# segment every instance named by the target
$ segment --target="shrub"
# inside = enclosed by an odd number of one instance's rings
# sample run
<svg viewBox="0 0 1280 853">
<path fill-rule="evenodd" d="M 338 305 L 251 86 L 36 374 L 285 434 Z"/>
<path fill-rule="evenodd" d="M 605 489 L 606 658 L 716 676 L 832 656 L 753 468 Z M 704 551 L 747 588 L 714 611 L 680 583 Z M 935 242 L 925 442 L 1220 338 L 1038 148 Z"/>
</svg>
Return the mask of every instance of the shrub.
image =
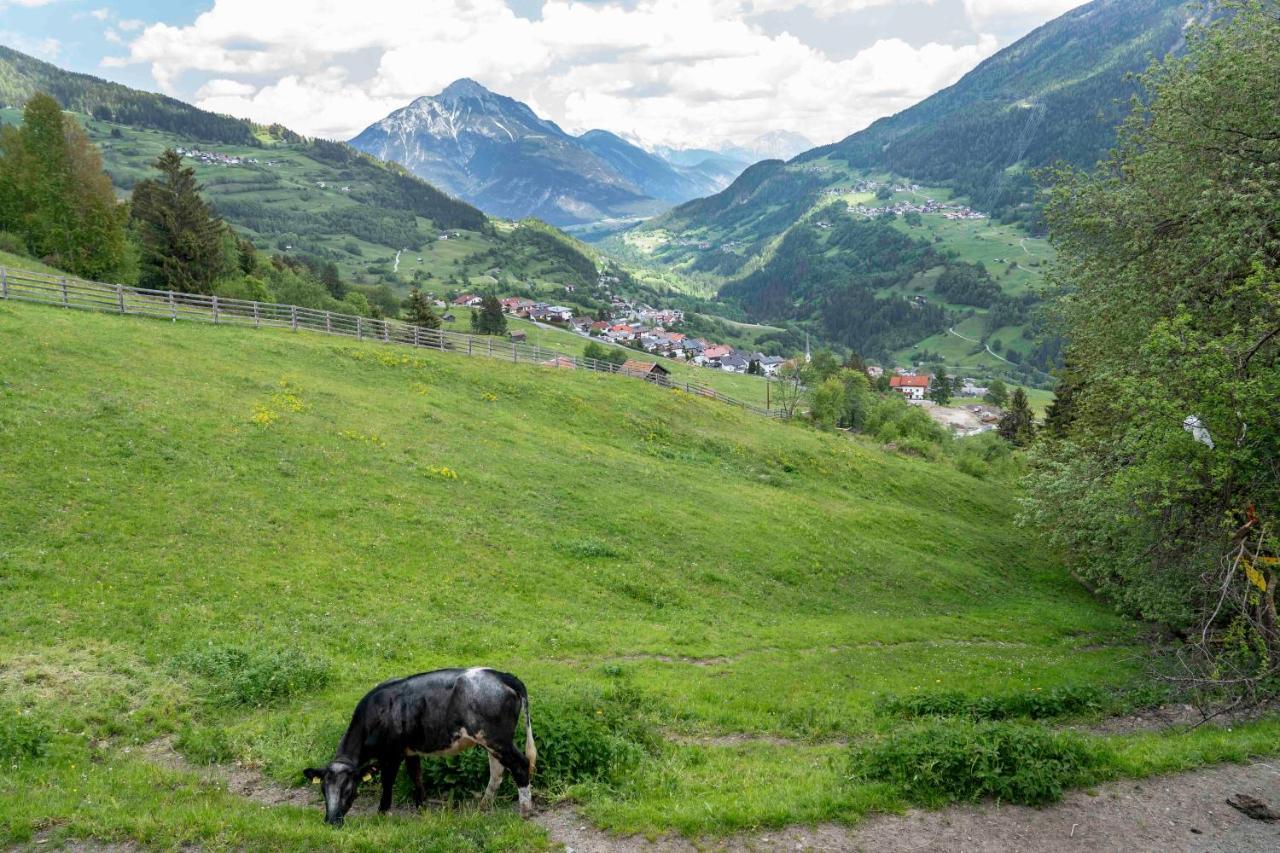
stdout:
<svg viewBox="0 0 1280 853">
<path fill-rule="evenodd" d="M 223 706 L 264 706 L 299 692 L 318 689 L 327 683 L 330 675 L 328 664 L 322 660 L 291 649 L 284 650 L 216 643 L 188 650 L 178 657 L 178 664 L 199 676 L 201 683 L 196 690 L 208 704 Z"/>
<path fill-rule="evenodd" d="M 0 251 L 6 252 L 12 254 L 23 256 L 28 255 L 28 248 L 25 239 L 21 236 L 15 233 L 7 231 L 0 231 Z"/>
<path fill-rule="evenodd" d="M 1039 805 L 1058 800 L 1066 787 L 1086 783 L 1102 762 L 1102 755 L 1075 734 L 1051 731 L 1043 727 L 1003 722 L 935 721 L 913 725 L 868 743 L 855 745 L 851 754 L 854 780 L 882 782 L 896 786 L 911 801 L 930 806 L 955 801 L 975 801 L 987 796 L 1016 804 Z"/>
<path fill-rule="evenodd" d="M 0 764 L 11 765 L 26 760 L 42 757 L 47 751 L 51 736 L 49 728 L 40 720 L 17 708 L 0 706 Z"/>
<path fill-rule="evenodd" d="M 884 697 L 877 705 L 877 714 L 911 718 L 926 717 L 966 717 L 971 719 L 996 721 L 1014 718 L 1043 719 L 1070 716 L 1104 709 L 1114 702 L 1101 688 L 1089 686 L 1064 686 L 1043 691 L 1034 690 L 1000 696 L 972 696 L 959 691 L 942 691 L 923 693 L 900 697 L 891 695 Z"/>
</svg>

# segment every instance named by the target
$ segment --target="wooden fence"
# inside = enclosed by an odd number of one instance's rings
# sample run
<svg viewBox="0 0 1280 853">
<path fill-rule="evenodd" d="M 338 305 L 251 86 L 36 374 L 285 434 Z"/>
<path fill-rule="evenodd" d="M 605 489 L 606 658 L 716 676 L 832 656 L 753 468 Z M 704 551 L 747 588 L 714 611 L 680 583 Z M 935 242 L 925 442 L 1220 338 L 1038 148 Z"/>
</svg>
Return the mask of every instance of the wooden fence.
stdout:
<svg viewBox="0 0 1280 853">
<path fill-rule="evenodd" d="M 426 329 L 397 321 L 377 319 L 282 304 L 224 298 L 217 296 L 145 289 L 22 270 L 0 267 L 0 299 L 5 299 L 164 319 L 312 331 L 354 338 L 503 360 L 508 362 L 615 373 L 686 391 L 690 394 L 722 402 L 765 417 L 778 418 L 786 416 L 782 410 L 761 407 L 739 400 L 700 383 L 678 382 L 668 376 L 633 376 L 614 363 L 566 354 L 500 338 Z"/>
</svg>

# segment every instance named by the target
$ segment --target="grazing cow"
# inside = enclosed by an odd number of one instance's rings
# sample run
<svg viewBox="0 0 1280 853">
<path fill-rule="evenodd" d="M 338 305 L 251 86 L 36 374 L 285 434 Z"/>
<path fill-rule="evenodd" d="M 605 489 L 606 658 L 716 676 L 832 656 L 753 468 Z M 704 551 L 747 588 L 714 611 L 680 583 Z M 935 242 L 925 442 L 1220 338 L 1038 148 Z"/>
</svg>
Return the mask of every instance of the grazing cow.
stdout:
<svg viewBox="0 0 1280 853">
<path fill-rule="evenodd" d="M 322 784 L 327 824 L 341 825 L 357 794 L 359 782 L 376 766 L 381 771 L 382 789 L 379 811 L 390 809 L 393 786 L 402 760 L 406 765 L 412 784 L 415 804 L 421 806 L 426 798 L 421 775 L 421 756 L 452 755 L 479 745 L 489 753 L 490 781 L 482 796 L 482 803 L 490 804 L 507 769 L 517 784 L 521 817 L 529 817 L 532 811 L 530 780 L 537 759 L 526 688 L 516 676 L 488 668 L 443 669 L 387 681 L 374 688 L 360 700 L 332 761 L 325 768 L 307 768 L 302 773 L 314 784 Z M 520 711 L 525 715 L 525 747 L 522 755 L 513 744 Z"/>
</svg>

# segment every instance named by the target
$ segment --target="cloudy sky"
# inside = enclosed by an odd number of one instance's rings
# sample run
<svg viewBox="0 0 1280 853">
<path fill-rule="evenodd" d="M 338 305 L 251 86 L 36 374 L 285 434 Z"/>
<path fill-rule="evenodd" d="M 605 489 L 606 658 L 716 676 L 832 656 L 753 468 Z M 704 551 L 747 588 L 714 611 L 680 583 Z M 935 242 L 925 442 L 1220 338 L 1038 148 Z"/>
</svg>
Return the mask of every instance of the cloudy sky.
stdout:
<svg viewBox="0 0 1280 853">
<path fill-rule="evenodd" d="M 653 144 L 700 148 L 745 142 L 771 129 L 800 132 L 816 143 L 832 142 L 949 84 L 995 51 L 1080 2 L 1071 0 L 492 0 L 97 0 L 0 0 L 0 42 L 71 69 L 174 95 L 209 109 L 287 126 L 310 135 L 344 139 L 420 95 L 436 93 L 454 79 L 468 77 L 521 100 L 572 132 L 601 127 Z"/>
</svg>

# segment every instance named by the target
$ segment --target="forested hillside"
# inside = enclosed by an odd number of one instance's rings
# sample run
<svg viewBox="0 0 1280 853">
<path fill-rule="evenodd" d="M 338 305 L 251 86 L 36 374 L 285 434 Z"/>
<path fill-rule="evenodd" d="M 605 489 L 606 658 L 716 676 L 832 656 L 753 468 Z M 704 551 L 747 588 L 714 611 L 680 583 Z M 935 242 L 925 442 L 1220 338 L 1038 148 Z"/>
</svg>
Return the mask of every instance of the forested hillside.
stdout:
<svg viewBox="0 0 1280 853">
<path fill-rule="evenodd" d="M 1087 167 L 1104 157 L 1115 140 L 1115 128 L 1140 90 L 1131 76 L 1157 58 L 1180 48 L 1187 23 L 1204 9 L 1184 0 L 1094 0 L 1045 25 L 978 66 L 955 85 L 898 114 L 879 121 L 837 143 L 798 155 L 797 163 L 825 158 L 846 162 L 853 168 L 892 172 L 925 183 L 946 185 L 981 209 L 1008 220 L 1034 223 L 1032 170 L 1060 161 Z"/>
<path fill-rule="evenodd" d="M 70 72 L 0 45 L 0 107 L 19 107 L 34 94 L 41 91 L 51 94 L 67 109 L 117 123 L 165 131 L 195 141 L 250 145 L 258 144 L 252 126 L 246 121 L 205 111 L 164 95 L 139 91 L 89 75 Z"/>
</svg>

